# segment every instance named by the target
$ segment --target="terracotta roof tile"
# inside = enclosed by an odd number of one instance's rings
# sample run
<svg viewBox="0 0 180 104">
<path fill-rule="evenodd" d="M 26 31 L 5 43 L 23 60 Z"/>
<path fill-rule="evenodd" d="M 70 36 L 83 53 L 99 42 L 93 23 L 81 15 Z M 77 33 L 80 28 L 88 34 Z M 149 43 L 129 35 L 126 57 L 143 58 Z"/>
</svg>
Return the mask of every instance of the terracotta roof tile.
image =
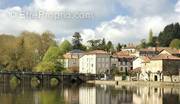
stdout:
<svg viewBox="0 0 180 104">
<path fill-rule="evenodd" d="M 159 54 L 159 55 L 152 57 L 151 60 L 169 60 L 167 59 L 172 60 L 180 60 L 180 58 L 172 55 L 164 54 Z"/>
<path fill-rule="evenodd" d="M 109 54 L 109 53 L 103 50 L 96 50 L 88 52 L 85 54 Z"/>
</svg>

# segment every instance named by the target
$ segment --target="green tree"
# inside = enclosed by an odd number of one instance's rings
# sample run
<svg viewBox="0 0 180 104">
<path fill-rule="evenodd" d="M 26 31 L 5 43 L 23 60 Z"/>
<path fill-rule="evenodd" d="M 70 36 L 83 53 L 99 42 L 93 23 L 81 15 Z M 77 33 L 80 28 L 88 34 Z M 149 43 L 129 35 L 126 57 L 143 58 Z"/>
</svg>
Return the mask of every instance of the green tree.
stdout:
<svg viewBox="0 0 180 104">
<path fill-rule="evenodd" d="M 151 46 L 153 45 L 153 33 L 152 28 L 149 32 L 148 45 Z"/>
<path fill-rule="evenodd" d="M 160 44 L 160 46 L 167 47 L 168 47 L 173 39 L 180 39 L 180 28 L 179 23 L 175 23 L 177 24 L 171 24 L 166 26 L 162 32 L 161 31 L 158 37 L 158 40 Z"/>
<path fill-rule="evenodd" d="M 180 49 L 180 39 L 175 39 L 171 41 L 170 46 L 170 47 L 178 49 Z"/>
<path fill-rule="evenodd" d="M 109 52 L 113 52 L 114 51 L 114 47 L 111 41 L 108 41 L 107 45 L 107 49 L 105 49 Z"/>
<path fill-rule="evenodd" d="M 99 46 L 100 49 L 105 51 L 106 49 L 106 42 L 105 38 L 103 38 Z"/>
<path fill-rule="evenodd" d="M 82 46 L 81 41 L 82 41 L 81 36 L 79 32 L 75 32 L 73 36 L 72 42 L 73 44 L 73 49 L 81 49 Z"/>
<path fill-rule="evenodd" d="M 95 50 L 100 49 L 101 40 L 99 39 L 95 39 L 97 40 L 90 40 L 87 42 L 91 45 L 90 46 L 89 50 Z"/>
<path fill-rule="evenodd" d="M 48 31 L 44 32 L 43 32 L 41 36 L 41 40 L 42 44 L 41 49 L 41 53 L 43 54 L 47 51 L 50 46 L 55 45 L 56 45 L 55 41 L 54 40 L 55 36 L 52 32 Z"/>
<path fill-rule="evenodd" d="M 38 72 L 55 72 L 56 68 L 55 69 L 55 64 L 52 62 L 42 61 L 44 62 L 39 63 L 37 67 L 35 67 L 37 73 Z"/>
<path fill-rule="evenodd" d="M 53 46 L 49 47 L 49 48 L 45 54 L 42 61 L 46 61 L 47 62 L 49 61 L 54 62 L 60 55 L 61 57 L 63 53 L 62 52 L 59 48 L 55 46 Z"/>
<path fill-rule="evenodd" d="M 39 63 L 35 68 L 34 67 L 35 71 L 40 72 L 53 72 L 60 71 L 64 70 L 63 65 L 63 64 L 58 60 L 60 55 L 61 57 L 63 53 L 62 52 L 57 46 L 53 46 L 49 47 L 49 48 L 45 54 L 41 63 Z"/>
<path fill-rule="evenodd" d="M 122 47 L 122 46 L 119 42 L 116 47 L 116 51 L 119 52 L 117 51 L 121 51 Z"/>
<path fill-rule="evenodd" d="M 74 49 L 78 49 L 86 51 L 85 50 L 87 49 L 86 46 L 81 43 L 82 41 L 82 40 L 81 36 L 79 32 L 75 32 L 72 39 L 72 48 Z"/>
<path fill-rule="evenodd" d="M 68 51 L 72 50 L 72 44 L 67 40 L 66 40 L 62 42 L 59 47 L 63 54 L 68 52 Z"/>
<path fill-rule="evenodd" d="M 140 47 L 142 48 L 146 48 L 147 46 L 146 40 L 144 39 L 142 39 L 141 42 Z"/>
</svg>

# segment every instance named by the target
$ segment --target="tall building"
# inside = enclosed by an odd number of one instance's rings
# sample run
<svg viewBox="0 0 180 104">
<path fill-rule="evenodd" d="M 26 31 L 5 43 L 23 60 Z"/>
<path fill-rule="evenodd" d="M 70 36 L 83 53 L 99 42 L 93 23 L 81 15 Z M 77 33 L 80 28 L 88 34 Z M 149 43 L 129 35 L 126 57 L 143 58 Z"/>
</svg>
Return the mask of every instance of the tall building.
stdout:
<svg viewBox="0 0 180 104">
<path fill-rule="evenodd" d="M 85 55 L 84 56 L 80 58 L 79 65 L 80 63 L 79 73 L 83 73 L 96 74 L 100 74 L 105 73 L 109 71 L 110 71 L 110 54 L 102 50 L 96 50 L 89 52 L 85 53 Z"/>
</svg>

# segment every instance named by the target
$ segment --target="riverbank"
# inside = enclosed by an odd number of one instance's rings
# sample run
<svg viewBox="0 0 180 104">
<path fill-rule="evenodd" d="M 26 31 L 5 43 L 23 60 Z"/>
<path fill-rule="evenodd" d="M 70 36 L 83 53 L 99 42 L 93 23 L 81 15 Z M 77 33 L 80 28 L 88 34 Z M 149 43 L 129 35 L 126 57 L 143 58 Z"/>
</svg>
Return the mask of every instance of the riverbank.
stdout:
<svg viewBox="0 0 180 104">
<path fill-rule="evenodd" d="M 152 86 L 157 87 L 155 86 L 160 87 L 164 87 L 168 86 L 175 87 L 180 87 L 180 83 L 174 82 L 176 83 L 166 82 L 155 82 L 141 81 L 116 81 L 110 80 L 106 81 L 100 80 L 90 80 L 92 81 L 87 81 L 87 83 L 89 83 L 99 85 L 114 85 L 119 86 L 117 85 L 122 86 Z"/>
</svg>

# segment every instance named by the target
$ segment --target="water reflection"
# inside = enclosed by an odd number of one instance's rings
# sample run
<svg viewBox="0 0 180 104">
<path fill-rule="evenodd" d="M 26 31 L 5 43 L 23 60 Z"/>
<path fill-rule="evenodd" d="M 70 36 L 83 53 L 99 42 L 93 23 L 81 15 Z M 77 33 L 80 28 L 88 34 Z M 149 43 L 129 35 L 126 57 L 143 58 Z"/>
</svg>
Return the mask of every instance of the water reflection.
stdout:
<svg viewBox="0 0 180 104">
<path fill-rule="evenodd" d="M 0 85 L 0 104 L 180 104 L 180 88 L 176 87 L 169 87 L 161 88 L 163 87 L 142 86 L 131 87 L 129 86 L 109 86 L 101 85 L 97 86 L 89 85 L 61 85 L 55 88 L 34 88 L 18 86 L 14 89 L 7 85 Z"/>
</svg>

